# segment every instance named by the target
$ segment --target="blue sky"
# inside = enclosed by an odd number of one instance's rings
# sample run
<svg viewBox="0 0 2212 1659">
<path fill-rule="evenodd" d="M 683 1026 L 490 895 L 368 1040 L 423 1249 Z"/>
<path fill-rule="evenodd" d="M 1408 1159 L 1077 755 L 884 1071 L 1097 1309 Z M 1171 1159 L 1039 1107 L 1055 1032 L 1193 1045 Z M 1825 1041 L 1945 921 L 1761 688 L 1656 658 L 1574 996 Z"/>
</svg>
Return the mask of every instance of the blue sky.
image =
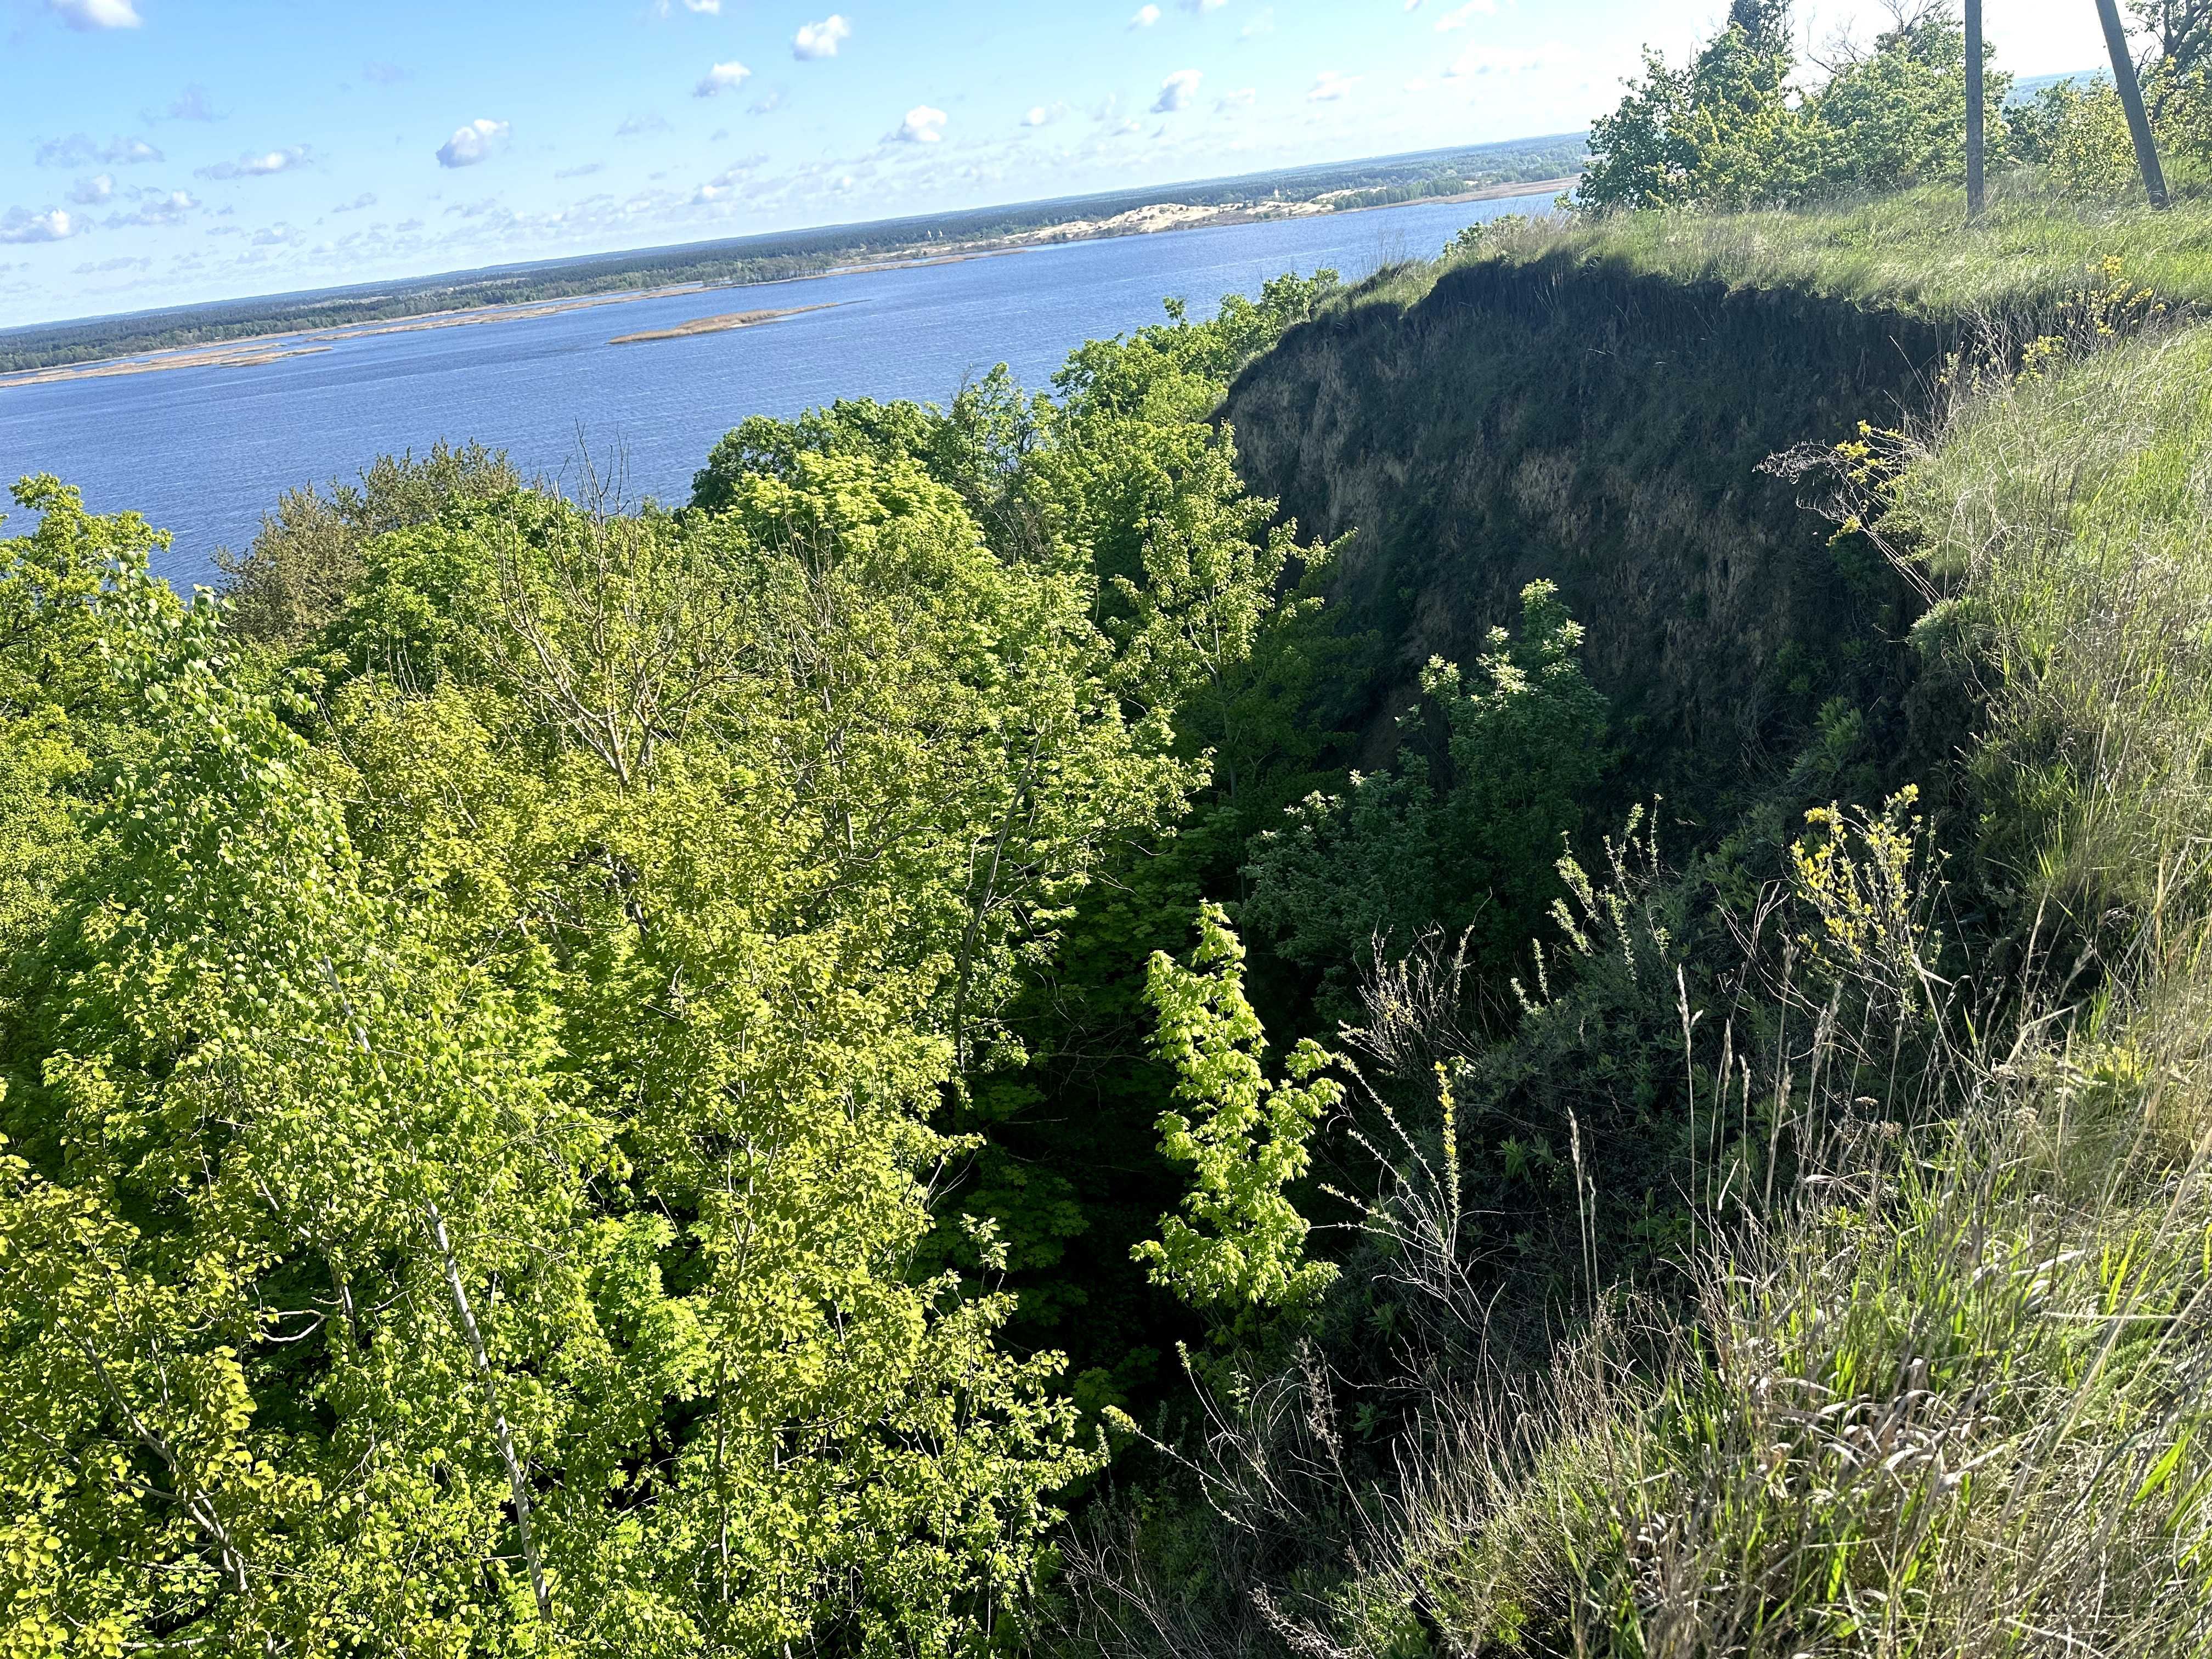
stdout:
<svg viewBox="0 0 2212 1659">
<path fill-rule="evenodd" d="M 1712 27 L 1726 0 L 544 0 L 528 6 L 414 0 L 0 0 L 0 325 L 1206 177 L 1270 167 L 1577 129 L 1612 103 L 1644 42 L 1678 52 Z M 1990 32 L 2006 66 L 2023 75 L 2092 66 L 2100 53 L 2091 0 L 1987 0 Z M 1800 1 L 1808 33 L 1873 26 L 1877 0 Z"/>
</svg>

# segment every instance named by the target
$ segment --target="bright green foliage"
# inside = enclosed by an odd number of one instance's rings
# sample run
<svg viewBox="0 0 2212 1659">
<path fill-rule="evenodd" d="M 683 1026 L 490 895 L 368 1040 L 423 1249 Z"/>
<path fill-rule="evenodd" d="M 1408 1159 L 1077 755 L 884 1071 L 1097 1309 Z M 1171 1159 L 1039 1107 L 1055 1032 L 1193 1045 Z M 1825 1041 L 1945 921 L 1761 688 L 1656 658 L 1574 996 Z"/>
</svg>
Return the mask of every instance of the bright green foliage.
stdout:
<svg viewBox="0 0 2212 1659">
<path fill-rule="evenodd" d="M 1444 732 L 1443 766 L 1409 749 L 1395 771 L 1353 775 L 1345 794 L 1311 796 L 1255 842 L 1245 926 L 1274 938 L 1286 959 L 1315 967 L 1350 966 L 1379 950 L 1403 954 L 1426 927 L 1454 933 L 1474 926 L 1492 959 L 1522 945 L 1559 891 L 1554 866 L 1606 765 L 1604 699 L 1585 678 L 1577 657 L 1583 635 L 1547 581 L 1524 589 L 1519 637 L 1494 627 L 1471 686 L 1455 665 L 1432 659 L 1420 682 Z"/>
<path fill-rule="evenodd" d="M 1158 720 L 1127 718 L 1080 580 L 991 556 L 957 495 L 904 461 L 806 453 L 783 476 L 750 474 L 719 517 L 607 519 L 526 492 L 461 503 L 373 544 L 347 608 L 317 651 L 320 705 L 241 687 L 210 616 L 135 615 L 118 650 L 143 662 L 151 751 L 122 775 L 99 858 L 76 879 L 9 1045 L 3 1366 L 13 1413 L 0 1427 L 17 1545 L 1 1586 L 34 1654 L 86 1630 L 131 1644 L 167 1630 L 220 1650 L 756 1653 L 808 1643 L 864 1652 L 940 1653 L 971 1644 L 1026 1593 L 1053 1511 L 1045 1495 L 1092 1467 L 1048 1386 L 1058 1360 L 998 1349 L 1011 1299 L 918 1267 L 939 1173 L 964 1147 L 931 1127 L 963 1064 L 1006 1042 L 997 1012 L 1109 846 L 1178 811 L 1189 775 Z"/>
<path fill-rule="evenodd" d="M 97 765 L 133 744 L 127 694 L 118 684 L 106 646 L 119 617 L 140 608 L 175 609 L 168 589 L 148 577 L 145 560 L 167 541 L 133 514 L 101 517 L 85 513 L 79 492 L 43 475 L 18 482 L 11 492 L 18 506 L 42 514 L 37 529 L 27 536 L 0 540 L 0 954 L 11 959 L 43 927 L 56 887 L 83 859 L 83 801 Z"/>
<path fill-rule="evenodd" d="M 2084 200 L 2140 200 L 2142 187 L 2133 143 L 2117 91 L 2109 82 L 2099 81 L 2085 86 L 2069 80 L 2044 90 L 2036 112 L 2039 157 L 2048 162 L 2051 180 L 2069 198 Z M 2196 188 L 2212 163 L 2212 67 L 2169 58 L 2154 64 L 2142 77 L 2144 98 L 2160 154 L 2179 188 Z"/>
<path fill-rule="evenodd" d="M 1802 119 L 1786 95 L 1791 62 L 1785 46 L 1753 40 L 1733 23 L 1682 68 L 1671 67 L 1658 53 L 1646 50 L 1643 79 L 1632 82 L 1617 110 L 1591 123 L 1591 162 L 1577 189 L 1577 204 L 1596 209 L 1686 205 L 1741 206 L 1790 192 L 1784 160 L 1803 143 Z"/>
<path fill-rule="evenodd" d="M 1287 1058 L 1283 1079 L 1269 1079 L 1262 1069 L 1266 1037 L 1243 990 L 1243 950 L 1220 907 L 1208 903 L 1199 912 L 1199 942 L 1188 967 L 1161 951 L 1150 963 L 1146 995 L 1157 1015 L 1156 1049 L 1178 1074 L 1173 1097 L 1185 1109 L 1165 1112 L 1159 1120 L 1162 1149 L 1170 1160 L 1192 1167 L 1194 1182 L 1179 1214 L 1161 1217 L 1161 1238 L 1138 1245 L 1136 1255 L 1153 1277 L 1195 1308 L 1227 1310 L 1297 1304 L 1313 1297 L 1336 1277 L 1334 1265 L 1304 1259 L 1309 1225 L 1284 1190 L 1310 1167 L 1309 1141 L 1316 1126 L 1343 1098 L 1342 1085 L 1322 1074 L 1333 1060 L 1312 1039 L 1301 1040 Z"/>
<path fill-rule="evenodd" d="M 1023 398 L 1000 371 L 938 410 L 848 403 L 793 423 L 750 422 L 714 453 L 691 511 L 607 514 L 529 489 L 477 451 L 373 468 L 361 489 L 290 498 L 234 579 L 232 611 L 183 613 L 143 574 L 144 526 L 90 518 L 52 480 L 18 490 L 45 518 L 0 585 L 15 629 L 0 658 L 12 972 L 0 1227 L 0 1468 L 14 1501 L 0 1575 L 17 1654 L 126 1649 L 158 1638 L 219 1651 L 944 1654 L 986 1644 L 1033 1589 L 1057 1490 L 1091 1471 L 1048 1352 L 1016 1358 L 999 1334 L 1017 1304 L 992 1279 L 1090 1224 L 1066 1179 L 957 1130 L 1001 1126 L 1037 1021 L 1009 1018 L 1087 896 L 1164 843 L 1255 696 L 1243 665 L 1316 603 L 1287 586 L 1294 543 L 1237 481 L 1231 439 L 1206 424 L 1230 372 L 1311 306 L 1327 285 L 1296 283 L 1088 352 L 1056 401 Z M 1332 1085 L 1301 1080 L 1281 1109 L 1322 1110 Z M 971 1158 L 965 1218 L 944 1210 Z"/>
<path fill-rule="evenodd" d="M 1084 696 L 1111 697 L 1146 744 L 1165 744 L 1183 805 L 1121 816 L 1080 887 L 1068 886 L 1020 959 L 994 951 L 985 927 L 966 1008 L 1020 987 L 988 1030 L 965 1014 L 957 1121 L 985 1141 L 945 1187 L 951 1203 L 930 1247 L 934 1257 L 981 1270 L 972 1226 L 987 1223 L 1020 1300 L 1020 1341 L 1075 1346 L 1099 1373 L 1081 1383 L 1086 1397 L 1145 1373 L 1170 1342 L 1178 1315 L 1127 1261 L 1177 1184 L 1154 1147 L 1153 1124 L 1172 1079 L 1150 1055 L 1143 968 L 1151 953 L 1176 939 L 1208 884 L 1231 878 L 1250 829 L 1307 787 L 1321 743 L 1304 712 L 1330 661 L 1316 622 L 1328 549 L 1307 549 L 1238 478 L 1233 434 L 1211 422 L 1234 373 L 1334 291 L 1328 275 L 1269 283 L 1257 300 L 1232 295 L 1203 323 L 1176 303 L 1164 322 L 1080 348 L 1047 394 L 1025 395 L 1002 367 L 965 387 L 944 408 L 849 401 L 788 422 L 751 420 L 726 438 L 697 482 L 693 505 L 726 512 L 757 489 L 750 476 L 787 481 L 830 460 L 926 477 L 960 503 L 1013 582 L 1048 584 L 1097 620 Z M 976 848 L 973 868 L 1018 872 L 1018 834 L 1002 860 L 994 848 Z"/>
<path fill-rule="evenodd" d="M 1908 26 L 1879 35 L 1871 52 L 1842 65 L 1803 105 L 1816 146 L 1808 170 L 1807 192 L 1881 191 L 1964 177 L 1966 37 L 1955 16 L 1940 9 Z M 1989 153 L 2002 156 L 2009 144 L 2004 110 L 2012 76 L 1985 67 L 1984 92 Z"/>
<path fill-rule="evenodd" d="M 1632 83 L 1618 108 L 1591 125 L 1592 163 L 1577 190 L 1577 204 L 1594 210 L 1698 207 L 1728 209 L 1799 201 L 1845 191 L 1892 189 L 1959 177 L 1963 171 L 1964 32 L 1948 9 L 1936 8 L 1878 36 L 1871 51 L 1849 58 L 1817 90 L 1797 92 L 1784 8 L 1742 8 L 1756 16 L 1736 19 L 1679 69 L 1647 50 L 1644 76 Z M 2002 108 L 2010 77 L 1993 70 L 1985 77 L 1993 150 L 2006 143 Z"/>
<path fill-rule="evenodd" d="M 406 916 L 365 892 L 337 805 L 312 779 L 313 759 L 271 703 L 228 686 L 210 656 L 213 617 L 203 608 L 167 641 L 144 696 L 161 735 L 113 800 L 112 845 L 52 934 L 50 995 L 27 1022 L 44 1054 L 37 1076 L 17 1082 L 8 1120 L 31 1162 L 15 1164 L 5 1211 L 11 1449 L 48 1449 L 38 1514 L 17 1518 L 52 1544 L 50 1568 L 12 1587 L 48 1619 L 134 1644 L 155 1628 L 185 1629 L 233 1651 L 279 1641 L 331 1649 L 371 1636 L 431 1652 L 506 1650 L 479 1608 L 530 1590 L 509 1545 L 507 1448 L 555 1443 L 562 1417 L 600 1404 L 572 1385 L 591 1331 L 589 1236 L 577 1241 L 579 1170 L 596 1159 L 599 1137 L 548 1075 L 555 1038 L 540 997 L 422 945 Z"/>
<path fill-rule="evenodd" d="M 428 521 L 452 502 L 509 494 L 520 485 L 520 475 L 503 456 L 471 443 L 456 449 L 440 441 L 425 458 L 383 456 L 361 473 L 358 484 L 334 480 L 325 494 L 310 487 L 283 493 L 243 556 L 218 552 L 216 562 L 227 575 L 228 627 L 234 635 L 283 650 L 295 649 L 337 616 L 362 569 L 368 546 L 380 535 Z"/>
</svg>

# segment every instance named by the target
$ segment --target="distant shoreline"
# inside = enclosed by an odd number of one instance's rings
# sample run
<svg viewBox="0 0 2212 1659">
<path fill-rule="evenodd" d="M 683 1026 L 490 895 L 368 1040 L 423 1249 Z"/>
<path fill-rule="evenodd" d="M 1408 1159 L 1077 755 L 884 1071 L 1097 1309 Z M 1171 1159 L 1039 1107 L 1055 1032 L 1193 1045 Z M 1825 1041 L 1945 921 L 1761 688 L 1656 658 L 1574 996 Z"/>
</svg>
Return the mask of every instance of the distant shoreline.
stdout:
<svg viewBox="0 0 2212 1659">
<path fill-rule="evenodd" d="M 0 374 L 0 392 L 11 387 L 188 368 L 252 367 L 329 349 L 327 342 L 385 334 L 536 319 L 607 305 L 837 276 L 939 265 L 1076 243 L 1268 222 L 1282 218 L 1334 216 L 1555 193 L 1578 182 L 1579 174 L 1546 179 L 1487 185 L 1463 192 L 1339 209 L 1308 202 L 1254 202 L 1199 208 L 1169 203 L 1127 212 L 1106 221 L 1047 227 L 932 253 L 911 248 L 839 264 L 801 275 L 748 282 L 673 283 L 562 299 L 459 307 L 400 319 L 337 324 L 319 328 L 276 328 L 208 344 L 175 347 Z M 741 313 L 617 337 L 609 343 L 631 343 L 740 329 L 824 307 L 812 306 L 776 311 Z"/>
<path fill-rule="evenodd" d="M 215 344 L 182 347 L 0 374 L 0 388 L 193 368 L 252 366 L 330 349 L 325 342 L 514 320 L 527 320 L 599 306 L 707 291 L 708 284 L 686 283 L 562 300 L 459 308 L 402 319 L 335 325 L 322 328 L 276 330 L 266 334 L 241 336 Z M 271 349 L 279 342 L 302 342 L 291 349 Z"/>
</svg>

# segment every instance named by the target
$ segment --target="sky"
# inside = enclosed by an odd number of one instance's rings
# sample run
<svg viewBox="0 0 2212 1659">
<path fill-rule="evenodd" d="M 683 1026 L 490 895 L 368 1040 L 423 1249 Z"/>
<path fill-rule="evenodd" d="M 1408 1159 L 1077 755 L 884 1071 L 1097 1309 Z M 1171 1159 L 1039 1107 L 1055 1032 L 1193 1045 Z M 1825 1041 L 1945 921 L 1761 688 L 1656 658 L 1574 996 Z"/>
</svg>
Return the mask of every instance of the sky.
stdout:
<svg viewBox="0 0 2212 1659">
<path fill-rule="evenodd" d="M 1677 55 L 1715 27 L 1726 0 L 0 0 L 0 326 L 537 259 L 1173 182 L 1285 166 L 1579 130 L 1613 104 L 1645 44 Z M 2092 0 L 1987 0 L 1988 28 L 2002 66 L 2021 76 L 2092 68 L 2102 56 Z M 1800 0 L 1800 29 L 1815 40 L 1879 22 L 1880 0 Z"/>
</svg>

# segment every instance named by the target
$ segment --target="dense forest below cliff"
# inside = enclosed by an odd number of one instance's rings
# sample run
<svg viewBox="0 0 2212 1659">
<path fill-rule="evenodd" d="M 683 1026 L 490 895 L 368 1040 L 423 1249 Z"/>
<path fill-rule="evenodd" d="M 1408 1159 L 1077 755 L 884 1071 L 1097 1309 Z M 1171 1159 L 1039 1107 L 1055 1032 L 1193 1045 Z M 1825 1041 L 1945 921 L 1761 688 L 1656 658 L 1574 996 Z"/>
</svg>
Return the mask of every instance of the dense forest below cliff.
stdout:
<svg viewBox="0 0 2212 1659">
<path fill-rule="evenodd" d="M 281 496 L 219 592 L 183 599 L 148 573 L 162 533 L 48 477 L 19 482 L 0 583 L 0 1654 L 800 1655 L 2199 1654 L 2212 1638 L 2205 1334 L 2212 1315 L 2206 629 L 2212 614 L 2212 206 L 2186 188 L 2186 65 L 2168 69 L 2182 200 L 2161 213 L 2111 192 L 2106 93 L 2065 93 L 1968 225 L 1937 134 L 1850 122 L 1852 74 L 1949 111 L 1963 48 L 1947 13 L 1922 14 L 1808 97 L 1770 71 L 1778 7 L 1746 0 L 1688 70 L 1655 63 L 1598 137 L 1597 191 L 1658 179 L 1673 197 L 1492 227 L 1348 286 L 1327 272 L 1080 348 L 1042 390 L 994 372 L 935 406 L 857 399 L 731 428 L 678 504 L 540 485 L 480 447 L 443 447 Z M 1903 191 L 1806 197 L 1809 155 L 1846 183 L 1881 144 L 1938 158 Z"/>
</svg>

